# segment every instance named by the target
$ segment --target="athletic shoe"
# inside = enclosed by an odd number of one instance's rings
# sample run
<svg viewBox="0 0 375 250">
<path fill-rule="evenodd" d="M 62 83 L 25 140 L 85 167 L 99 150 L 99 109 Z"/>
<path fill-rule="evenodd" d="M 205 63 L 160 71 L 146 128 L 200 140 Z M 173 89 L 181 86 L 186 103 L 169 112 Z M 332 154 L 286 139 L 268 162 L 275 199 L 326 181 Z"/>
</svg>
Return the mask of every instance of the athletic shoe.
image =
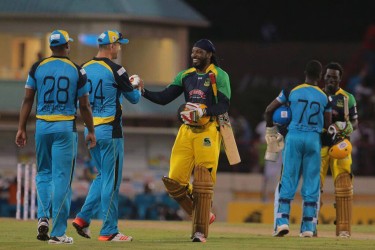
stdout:
<svg viewBox="0 0 375 250">
<path fill-rule="evenodd" d="M 286 224 L 282 224 L 284 225 L 277 226 L 277 228 L 275 232 L 274 232 L 272 236 L 275 237 L 282 237 L 287 234 L 289 233 L 289 226 Z"/>
<path fill-rule="evenodd" d="M 73 220 L 72 224 L 73 226 L 76 230 L 79 235 L 86 238 L 91 238 L 90 236 L 89 223 L 88 223 L 82 219 L 78 217 L 77 217 Z"/>
<path fill-rule="evenodd" d="M 38 226 L 37 230 L 38 232 L 37 239 L 42 241 L 46 241 L 50 239 L 49 234 L 48 236 L 49 227 L 49 223 L 48 218 L 40 218 L 38 221 Z"/>
<path fill-rule="evenodd" d="M 209 224 L 211 224 L 215 221 L 216 217 L 216 215 L 214 213 L 210 212 L 210 215 Z"/>
<path fill-rule="evenodd" d="M 99 236 L 98 240 L 101 241 L 106 241 L 123 242 L 129 242 L 133 240 L 132 236 L 127 236 L 121 233 L 116 233 L 118 234 L 114 234 L 107 236 Z"/>
<path fill-rule="evenodd" d="M 206 241 L 206 239 L 203 233 L 197 232 L 196 232 L 193 237 L 192 242 L 200 242 L 205 243 Z"/>
<path fill-rule="evenodd" d="M 53 236 L 55 237 L 51 237 L 49 241 L 47 242 L 50 244 L 73 244 L 73 238 L 71 237 L 69 237 L 65 235 L 64 235 L 60 237 Z"/>
<path fill-rule="evenodd" d="M 340 231 L 338 237 L 343 238 L 350 238 L 350 233 L 347 231 Z"/>
<path fill-rule="evenodd" d="M 302 237 L 309 238 L 313 237 L 314 233 L 311 231 L 305 231 L 301 233 L 300 233 L 299 237 Z"/>
</svg>

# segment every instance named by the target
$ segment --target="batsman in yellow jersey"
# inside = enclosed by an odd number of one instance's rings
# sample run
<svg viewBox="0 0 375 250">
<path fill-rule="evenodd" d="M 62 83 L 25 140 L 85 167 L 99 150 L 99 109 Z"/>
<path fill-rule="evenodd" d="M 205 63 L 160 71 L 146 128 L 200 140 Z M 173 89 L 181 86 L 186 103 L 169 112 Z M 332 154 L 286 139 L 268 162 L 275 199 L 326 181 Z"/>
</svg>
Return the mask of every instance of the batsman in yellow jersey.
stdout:
<svg viewBox="0 0 375 250">
<path fill-rule="evenodd" d="M 353 188 L 352 179 L 353 179 L 351 167 L 352 162 L 351 153 L 350 135 L 358 126 L 358 117 L 356 105 L 356 101 L 353 95 L 339 87 L 343 73 L 343 69 L 341 65 L 335 62 L 332 62 L 325 66 L 324 77 L 324 90 L 331 99 L 332 107 L 332 123 L 327 132 L 322 135 L 321 164 L 321 187 L 322 193 L 326 175 L 329 167 L 331 171 L 334 183 L 335 190 L 336 226 L 336 235 L 340 237 L 347 238 L 351 236 L 352 202 L 353 198 Z"/>
<path fill-rule="evenodd" d="M 183 93 L 186 103 L 181 106 L 178 111 L 179 118 L 183 123 L 180 127 L 171 154 L 169 175 L 162 178 L 168 194 L 174 198 L 192 219 L 193 223 L 192 232 L 192 242 L 205 242 L 208 235 L 208 227 L 215 219 L 215 215 L 210 211 L 213 197 L 213 191 L 216 175 L 220 150 L 221 138 L 218 128 L 219 126 L 216 117 L 228 111 L 231 92 L 228 74 L 217 65 L 215 54 L 216 50 L 212 42 L 206 39 L 201 39 L 194 44 L 191 53 L 193 67 L 182 71 L 176 76 L 174 81 L 162 91 L 156 92 L 144 89 L 143 96 L 152 102 L 162 105 L 168 104 Z M 214 74 L 217 87 L 217 95 L 214 94 L 212 78 Z M 190 184 L 190 179 L 193 174 L 193 182 Z"/>
</svg>

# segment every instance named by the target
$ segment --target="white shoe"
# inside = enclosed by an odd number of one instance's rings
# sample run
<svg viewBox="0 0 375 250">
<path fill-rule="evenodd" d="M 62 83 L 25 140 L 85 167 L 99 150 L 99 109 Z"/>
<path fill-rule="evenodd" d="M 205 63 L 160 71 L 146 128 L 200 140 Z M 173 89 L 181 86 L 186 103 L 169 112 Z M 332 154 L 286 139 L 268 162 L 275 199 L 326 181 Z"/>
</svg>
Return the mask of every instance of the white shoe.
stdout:
<svg viewBox="0 0 375 250">
<path fill-rule="evenodd" d="M 192 242 L 200 242 L 205 243 L 206 241 L 206 239 L 203 233 L 197 232 L 196 232 L 193 237 Z"/>
<path fill-rule="evenodd" d="M 301 233 L 300 233 L 299 237 L 305 237 L 309 238 L 313 237 L 314 233 L 311 231 L 305 231 Z"/>
<path fill-rule="evenodd" d="M 351 237 L 349 232 L 347 231 L 340 231 L 338 237 L 343 238 L 350 238 Z"/>
<path fill-rule="evenodd" d="M 277 226 L 277 228 L 275 232 L 274 232 L 272 236 L 275 237 L 282 237 L 287 234 L 289 233 L 289 226 L 286 224 L 282 224 L 284 225 Z"/>
<path fill-rule="evenodd" d="M 51 237 L 49 241 L 47 242 L 50 244 L 73 244 L 73 238 L 71 237 L 69 237 L 65 235 L 64 235 L 60 237 L 53 236 L 55 237 Z"/>
<path fill-rule="evenodd" d="M 133 238 L 132 236 L 128 236 L 121 233 L 118 233 L 114 235 L 104 236 L 99 236 L 98 240 L 101 241 L 106 241 L 123 242 L 129 242 L 133 240 Z"/>
</svg>

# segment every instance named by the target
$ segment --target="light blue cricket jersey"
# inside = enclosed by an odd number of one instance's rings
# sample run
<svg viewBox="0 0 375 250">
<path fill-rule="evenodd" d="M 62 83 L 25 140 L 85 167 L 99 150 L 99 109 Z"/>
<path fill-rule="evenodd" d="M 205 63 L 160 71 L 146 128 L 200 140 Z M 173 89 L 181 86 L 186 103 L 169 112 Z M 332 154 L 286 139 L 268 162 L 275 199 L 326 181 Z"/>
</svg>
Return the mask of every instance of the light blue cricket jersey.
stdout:
<svg viewBox="0 0 375 250">
<path fill-rule="evenodd" d="M 133 88 L 129 80 L 129 76 L 124 68 L 107 58 L 96 58 L 96 57 L 83 65 L 83 67 L 87 73 L 88 81 L 90 88 L 90 102 L 93 114 L 96 137 L 98 139 L 120 138 L 123 137 L 122 130 L 122 95 L 132 104 L 138 103 L 141 95 L 139 91 Z"/>
<path fill-rule="evenodd" d="M 292 115 L 292 119 L 288 127 L 288 131 L 297 131 L 316 132 L 321 133 L 323 129 L 324 125 L 324 112 L 331 112 L 331 105 L 326 94 L 317 86 L 315 86 L 305 83 L 303 83 L 295 87 L 289 91 L 287 90 L 282 90 L 280 94 L 277 98 L 281 103 L 286 104 L 288 103 L 290 107 Z"/>
<path fill-rule="evenodd" d="M 25 88 L 33 89 L 37 92 L 36 105 L 36 134 L 46 134 L 60 132 L 76 131 L 75 123 L 77 107 L 77 102 L 78 98 L 88 94 L 89 90 L 85 71 L 79 66 L 75 64 L 67 57 L 63 57 L 51 56 L 35 63 L 32 67 L 29 73 Z"/>
</svg>

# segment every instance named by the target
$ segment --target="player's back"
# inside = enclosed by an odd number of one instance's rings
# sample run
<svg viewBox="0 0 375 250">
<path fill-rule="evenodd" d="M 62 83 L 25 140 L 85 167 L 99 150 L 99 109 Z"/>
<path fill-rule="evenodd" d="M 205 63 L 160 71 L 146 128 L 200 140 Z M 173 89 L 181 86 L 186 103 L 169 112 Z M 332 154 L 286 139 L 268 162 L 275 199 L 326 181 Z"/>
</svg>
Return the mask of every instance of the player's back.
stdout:
<svg viewBox="0 0 375 250">
<path fill-rule="evenodd" d="M 37 115 L 48 115 L 59 114 L 70 115 L 75 114 L 76 110 L 77 92 L 78 86 L 77 86 L 79 78 L 78 70 L 72 61 L 66 58 L 51 57 L 42 61 L 36 69 L 35 72 L 36 85 L 38 94 L 37 105 Z"/>
<path fill-rule="evenodd" d="M 77 108 L 77 99 L 79 95 L 79 91 L 84 91 L 80 88 L 86 83 L 86 78 L 82 78 L 82 72 L 79 72 L 81 69 L 66 57 L 56 57 L 52 56 L 34 64 L 30 72 L 26 85 L 27 88 L 31 88 L 37 91 L 36 113 L 37 121 L 37 132 L 44 133 L 49 133 L 67 131 L 75 131 L 75 126 L 74 122 Z"/>
<path fill-rule="evenodd" d="M 317 86 L 315 86 L 304 83 L 299 85 L 291 90 L 289 97 L 290 106 L 292 114 L 292 119 L 289 125 L 288 129 L 289 131 L 298 130 L 296 131 L 316 132 L 320 133 L 322 131 L 324 124 L 324 113 L 328 106 L 328 99 L 325 93 Z"/>
<path fill-rule="evenodd" d="M 84 64 L 83 67 L 87 73 L 88 81 L 90 88 L 90 103 L 92 108 L 94 123 L 96 129 L 97 139 L 106 138 L 115 138 L 122 137 L 121 119 L 122 113 L 121 101 L 122 103 L 121 93 L 115 86 L 116 80 L 113 71 L 116 70 L 112 62 L 108 59 L 95 58 Z"/>
</svg>

